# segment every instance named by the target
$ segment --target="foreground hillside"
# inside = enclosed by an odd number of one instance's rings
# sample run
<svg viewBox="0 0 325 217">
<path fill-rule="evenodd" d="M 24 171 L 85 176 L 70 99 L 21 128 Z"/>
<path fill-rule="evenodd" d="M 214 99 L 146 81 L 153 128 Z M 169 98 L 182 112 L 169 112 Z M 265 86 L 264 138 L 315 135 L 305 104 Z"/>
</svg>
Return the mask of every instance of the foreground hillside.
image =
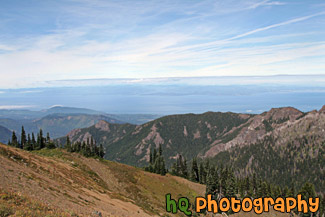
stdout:
<svg viewBox="0 0 325 217">
<path fill-rule="evenodd" d="M 176 196 L 184 196 L 189 197 L 193 202 L 195 196 L 204 195 L 205 191 L 205 186 L 199 184 L 193 183 L 181 178 L 168 175 L 164 176 L 148 173 L 133 167 L 100 159 L 86 158 L 77 154 L 72 154 L 60 149 L 34 151 L 32 153 L 0 144 L 0 183 L 0 187 L 3 203 L 1 209 L 12 213 L 17 210 L 21 213 L 26 212 L 25 216 L 44 216 L 47 214 L 54 216 L 72 216 L 77 213 L 80 216 L 89 216 L 97 212 L 101 212 L 103 216 L 147 216 L 164 215 L 165 211 L 165 193 L 171 193 Z M 19 206 L 24 203 L 29 204 L 26 209 Z M 11 203 L 15 198 L 20 202 Z M 3 207 L 6 203 L 9 207 Z"/>
<path fill-rule="evenodd" d="M 169 175 L 163 176 L 145 172 L 134 167 L 99 159 L 86 158 L 76 153 L 72 154 L 60 149 L 44 150 L 29 152 L 0 144 L 0 174 L 0 216 L 37 216 L 60 217 L 83 216 L 161 216 L 185 216 L 181 213 L 171 214 L 165 212 L 165 193 L 171 193 L 174 198 L 187 196 L 192 202 L 196 196 L 205 196 L 205 186 L 177 177 Z M 239 213 L 232 216 L 290 217 L 290 213 L 284 213 L 272 211 L 258 215 L 254 213 Z M 223 217 L 227 215 L 218 214 L 214 215 L 209 214 L 199 216 L 214 216 Z"/>
</svg>

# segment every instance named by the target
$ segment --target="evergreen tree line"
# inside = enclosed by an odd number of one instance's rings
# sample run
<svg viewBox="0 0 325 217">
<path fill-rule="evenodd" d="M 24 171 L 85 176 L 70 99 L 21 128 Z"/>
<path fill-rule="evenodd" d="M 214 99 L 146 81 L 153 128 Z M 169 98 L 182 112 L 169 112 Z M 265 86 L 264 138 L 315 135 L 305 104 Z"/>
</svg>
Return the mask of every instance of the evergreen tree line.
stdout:
<svg viewBox="0 0 325 217">
<path fill-rule="evenodd" d="M 68 152 L 76 152 L 81 154 L 85 156 L 86 157 L 98 157 L 103 158 L 105 154 L 105 152 L 102 144 L 101 143 L 98 147 L 96 144 L 96 141 L 91 137 L 89 142 L 89 137 L 85 143 L 85 141 L 81 142 L 80 141 L 73 143 L 71 143 L 69 136 L 67 136 L 66 141 L 65 147 Z"/>
<path fill-rule="evenodd" d="M 49 132 L 44 138 L 42 128 L 39 132 L 35 138 L 34 133 L 26 135 L 23 125 L 22 127 L 21 134 L 20 138 L 18 138 L 15 131 L 12 132 L 12 135 L 8 142 L 8 145 L 11 146 L 29 151 L 38 150 L 45 149 L 43 148 L 52 149 L 62 147 L 62 145 L 59 145 L 57 140 L 55 141 L 51 139 Z M 89 138 L 86 142 L 76 142 L 72 144 L 68 136 L 67 137 L 66 143 L 64 147 L 68 152 L 76 152 L 80 153 L 86 157 L 98 157 L 103 158 L 105 154 L 104 148 L 101 143 L 98 147 L 92 136 L 89 142 Z"/>
<path fill-rule="evenodd" d="M 296 197 L 299 193 L 307 202 L 310 197 L 314 198 L 319 196 L 320 200 L 320 207 L 317 216 L 325 216 L 325 196 L 323 192 L 317 195 L 313 184 L 307 182 L 299 189 L 293 184 L 289 187 L 287 186 L 283 187 L 271 183 L 258 177 L 255 173 L 251 176 L 241 177 L 236 177 L 234 170 L 230 167 L 221 165 L 217 166 L 212 166 L 208 160 L 198 162 L 197 158 L 193 158 L 190 168 L 187 167 L 187 162 L 185 158 L 180 155 L 172 166 L 169 172 L 173 175 L 179 176 L 190 180 L 196 182 L 206 185 L 206 195 L 211 194 L 214 199 L 218 200 L 223 197 L 229 198 L 233 197 L 238 198 L 243 198 L 248 197 L 252 198 L 269 197 L 275 198 L 280 197 Z M 299 216 L 307 217 L 317 215 L 310 213 L 299 213 Z"/>
<path fill-rule="evenodd" d="M 210 164 L 218 165 L 222 164 L 231 166 L 236 170 L 236 174 L 242 177 L 247 176 L 251 176 L 254 172 L 259 177 L 273 183 L 279 184 L 280 186 L 285 187 L 289 183 L 294 183 L 295 186 L 300 188 L 302 186 L 307 182 L 312 182 L 315 186 L 316 192 L 324 192 L 325 186 L 325 175 L 324 171 L 325 159 L 325 140 L 319 136 L 313 135 L 301 137 L 282 145 L 274 145 L 278 141 L 272 136 L 267 136 L 253 144 L 242 147 L 234 147 L 230 150 L 224 151 L 219 153 L 210 160 Z"/>
<path fill-rule="evenodd" d="M 150 172 L 159 174 L 164 175 L 169 171 L 166 170 L 165 161 L 163 155 L 162 148 L 160 144 L 158 149 L 156 149 L 150 150 L 150 153 L 149 166 L 148 166 L 144 168 L 145 170 Z"/>
<path fill-rule="evenodd" d="M 43 135 L 43 132 L 41 128 L 39 132 L 37 135 L 37 137 L 35 137 L 34 133 L 26 135 L 26 133 L 23 126 L 22 127 L 20 139 L 19 139 L 16 134 L 14 130 L 12 133 L 11 140 L 9 138 L 8 145 L 18 148 L 30 151 L 37 150 L 39 150 L 45 148 L 51 149 L 56 148 L 57 144 L 52 140 L 51 141 L 50 135 L 48 132 L 45 138 Z"/>
</svg>

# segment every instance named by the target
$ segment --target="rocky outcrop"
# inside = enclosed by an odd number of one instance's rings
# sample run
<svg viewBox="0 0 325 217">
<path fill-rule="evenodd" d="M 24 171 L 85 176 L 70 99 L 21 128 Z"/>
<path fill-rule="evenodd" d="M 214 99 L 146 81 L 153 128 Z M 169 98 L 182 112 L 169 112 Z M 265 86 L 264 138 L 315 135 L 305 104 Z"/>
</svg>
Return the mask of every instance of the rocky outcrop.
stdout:
<svg viewBox="0 0 325 217">
<path fill-rule="evenodd" d="M 108 122 L 101 120 L 95 125 L 95 129 L 96 128 L 102 131 L 110 132 L 110 124 Z"/>
</svg>

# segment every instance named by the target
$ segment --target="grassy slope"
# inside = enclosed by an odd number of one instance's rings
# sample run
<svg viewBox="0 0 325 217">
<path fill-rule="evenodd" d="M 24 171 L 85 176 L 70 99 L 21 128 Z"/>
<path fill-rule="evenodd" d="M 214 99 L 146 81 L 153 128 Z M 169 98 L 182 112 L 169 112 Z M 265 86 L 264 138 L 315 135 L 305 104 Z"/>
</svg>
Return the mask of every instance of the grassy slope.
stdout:
<svg viewBox="0 0 325 217">
<path fill-rule="evenodd" d="M 179 212 L 175 215 L 165 213 L 165 201 L 164 197 L 166 193 L 172 193 L 173 198 L 184 196 L 188 197 L 193 202 L 195 196 L 204 195 L 205 186 L 174 176 L 162 176 L 145 172 L 137 168 L 105 160 L 85 158 L 77 154 L 72 154 L 59 149 L 35 151 L 31 153 L 0 144 L 0 175 L 0 200 L 0 216 L 50 216 L 54 217 L 63 216 L 93 216 L 94 211 L 99 211 L 105 216 L 184 216 Z M 276 212 L 269 212 L 258 216 L 265 217 L 282 217 L 290 215 Z M 233 216 L 244 216 L 243 214 Z"/>
<path fill-rule="evenodd" d="M 73 216 L 74 213 L 65 212 L 57 208 L 54 208 L 50 206 L 35 200 L 29 197 L 23 196 L 21 194 L 10 191 L 5 190 L 0 187 L 0 216 L 3 217 L 15 215 L 16 216 L 33 216 L 62 217 L 66 217 Z"/>
<path fill-rule="evenodd" d="M 47 204 L 50 208 L 38 209 L 42 216 L 49 212 L 62 212 L 68 215 L 75 212 L 79 215 L 89 216 L 93 211 L 99 211 L 105 216 L 144 216 L 165 215 L 165 204 L 164 195 L 171 192 L 174 197 L 181 196 L 188 196 L 193 202 L 195 196 L 204 194 L 205 187 L 201 185 L 184 180 L 177 177 L 167 176 L 162 176 L 145 172 L 140 169 L 125 165 L 104 160 L 85 158 L 77 154 L 72 154 L 59 149 L 35 151 L 31 153 L 0 144 L 0 173 L 5 175 L 0 176 L 1 192 L 18 192 L 19 195 L 27 195 L 32 201 L 27 203 Z M 12 211 L 21 210 L 17 204 L 17 208 L 11 203 L 4 203 L 4 210 L 8 209 Z"/>
</svg>

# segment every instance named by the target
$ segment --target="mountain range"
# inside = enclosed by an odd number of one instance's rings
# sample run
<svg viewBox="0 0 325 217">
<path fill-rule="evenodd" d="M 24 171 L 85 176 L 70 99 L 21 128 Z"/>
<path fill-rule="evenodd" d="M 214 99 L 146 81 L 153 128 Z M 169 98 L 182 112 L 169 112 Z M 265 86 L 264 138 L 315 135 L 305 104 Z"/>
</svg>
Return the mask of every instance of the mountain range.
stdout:
<svg viewBox="0 0 325 217">
<path fill-rule="evenodd" d="M 309 181 L 315 184 L 318 190 L 325 189 L 324 177 L 325 153 L 324 147 L 325 135 L 325 106 L 318 111 L 302 112 L 292 107 L 274 108 L 266 112 L 257 115 L 233 113 L 209 112 L 201 114 L 190 114 L 165 116 L 141 125 L 123 124 L 114 124 L 104 121 L 100 121 L 91 127 L 72 130 L 68 135 L 73 142 L 86 140 L 93 137 L 97 143 L 102 143 L 106 148 L 105 158 L 111 160 L 136 166 L 144 166 L 148 164 L 151 149 L 162 146 L 167 165 L 171 166 L 180 155 L 189 160 L 195 157 L 202 160 L 209 159 L 215 163 L 236 166 L 237 174 L 244 175 L 256 173 L 261 177 L 269 176 L 275 183 L 288 185 L 289 182 L 300 186 L 304 181 Z M 306 165 L 310 165 L 313 169 L 306 172 Z M 303 177 L 296 179 L 297 174 Z M 61 142 L 64 143 L 65 138 L 61 138 Z"/>
<path fill-rule="evenodd" d="M 0 142 L 3 143 L 7 143 L 10 138 L 11 138 L 12 132 L 8 129 L 2 126 L 0 126 Z"/>
<path fill-rule="evenodd" d="M 26 132 L 30 133 L 34 132 L 35 134 L 41 129 L 45 132 L 49 132 L 52 138 L 55 138 L 64 136 L 70 131 L 76 128 L 83 128 L 91 126 L 102 120 L 112 123 L 125 123 L 127 122 L 135 124 L 141 124 L 158 117 L 157 115 L 135 114 L 109 114 L 102 112 L 88 109 L 56 106 L 49 109 L 39 111 L 21 110 L 0 110 L 0 125 L 3 129 L 5 128 L 10 131 L 15 131 L 19 136 L 22 126 L 24 126 Z M 0 139 L 2 142 L 7 143 L 9 138 L 6 133 L 0 133 Z"/>
</svg>

